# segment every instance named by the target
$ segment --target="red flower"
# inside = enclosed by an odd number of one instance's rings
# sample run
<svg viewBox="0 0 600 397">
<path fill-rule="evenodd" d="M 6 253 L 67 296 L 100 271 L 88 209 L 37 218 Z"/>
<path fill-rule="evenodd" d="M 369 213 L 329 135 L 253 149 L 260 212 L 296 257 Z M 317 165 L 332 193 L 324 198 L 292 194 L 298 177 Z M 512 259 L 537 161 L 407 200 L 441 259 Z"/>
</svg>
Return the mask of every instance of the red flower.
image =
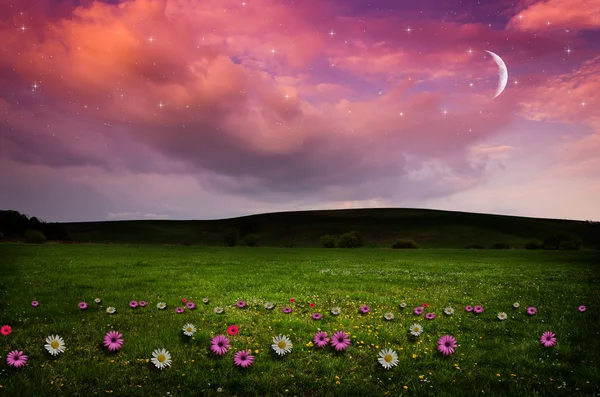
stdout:
<svg viewBox="0 0 600 397">
<path fill-rule="evenodd" d="M 238 326 L 234 325 L 231 325 L 228 329 L 227 331 L 229 335 L 236 335 L 239 331 L 239 330 Z"/>
<path fill-rule="evenodd" d="M 311 302 L 310 304 L 309 302 L 309 307 L 312 308 L 316 305 L 315 304 Z"/>
<path fill-rule="evenodd" d="M 294 303 L 295 301 L 294 297 L 293 299 L 292 297 L 290 300 L 291 303 Z"/>
<path fill-rule="evenodd" d="M 0 328 L 0 333 L 4 336 L 5 336 L 9 335 L 12 331 L 12 330 L 11 326 L 7 325 L 5 325 Z"/>
<path fill-rule="evenodd" d="M 428 307 L 429 305 L 426 303 L 424 303 L 420 306 L 424 307 Z"/>
<path fill-rule="evenodd" d="M 186 297 L 185 299 L 184 297 L 182 300 L 182 303 L 186 303 L 187 301 Z"/>
</svg>

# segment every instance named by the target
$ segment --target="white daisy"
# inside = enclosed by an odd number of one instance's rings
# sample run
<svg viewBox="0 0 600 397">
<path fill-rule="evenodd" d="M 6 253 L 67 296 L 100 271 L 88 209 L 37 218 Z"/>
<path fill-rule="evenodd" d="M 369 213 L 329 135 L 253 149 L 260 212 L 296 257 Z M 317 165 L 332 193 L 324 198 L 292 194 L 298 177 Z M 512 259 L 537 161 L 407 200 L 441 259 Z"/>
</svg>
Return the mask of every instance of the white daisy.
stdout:
<svg viewBox="0 0 600 397">
<path fill-rule="evenodd" d="M 163 369 L 171 365 L 171 357 L 170 353 L 163 348 L 164 349 L 158 349 L 154 350 L 152 354 L 153 358 L 151 360 L 154 365 L 159 369 Z"/>
<path fill-rule="evenodd" d="M 390 349 L 383 349 L 379 352 L 379 356 L 378 360 L 381 365 L 386 369 L 390 369 L 391 367 L 396 366 L 398 362 L 398 358 L 397 354 L 394 350 Z"/>
<path fill-rule="evenodd" d="M 514 304 L 513 302 L 513 307 L 515 308 L 519 308 L 520 305 L 519 302 L 515 302 Z"/>
<path fill-rule="evenodd" d="M 333 307 L 331 310 L 331 314 L 332 314 L 336 316 L 340 314 L 341 314 L 341 309 L 338 307 Z"/>
<path fill-rule="evenodd" d="M 215 307 L 214 311 L 216 314 L 220 314 L 224 312 L 222 311 L 224 311 L 222 307 Z"/>
<path fill-rule="evenodd" d="M 265 309 L 270 310 L 272 310 L 274 308 L 274 304 L 271 302 L 268 302 L 264 303 L 264 305 Z"/>
<path fill-rule="evenodd" d="M 166 309 L 167 305 L 165 302 L 159 302 L 157 305 L 157 307 L 159 310 L 163 310 Z"/>
<path fill-rule="evenodd" d="M 183 330 L 182 328 L 184 334 L 187 336 L 191 336 L 196 332 L 196 328 L 193 324 L 189 323 L 185 325 L 184 324 Z"/>
<path fill-rule="evenodd" d="M 45 347 L 49 353 L 55 356 L 65 351 L 65 343 L 63 339 L 57 335 L 52 335 L 46 338 L 46 343 Z"/>
<path fill-rule="evenodd" d="M 275 352 L 281 356 L 291 351 L 293 346 L 290 340 L 287 336 L 281 335 L 277 335 L 279 336 L 274 337 L 272 347 Z"/>
<path fill-rule="evenodd" d="M 386 320 L 390 321 L 394 319 L 394 314 L 390 312 L 386 312 L 383 316 Z"/>
<path fill-rule="evenodd" d="M 94 301 L 98 304 L 99 304 L 103 301 L 99 298 L 95 298 Z"/>
<path fill-rule="evenodd" d="M 453 315 L 455 311 L 454 310 L 452 307 L 446 307 L 444 310 L 444 312 L 445 314 L 451 316 L 449 315 Z"/>
<path fill-rule="evenodd" d="M 498 319 L 502 321 L 507 319 L 507 314 L 504 312 L 499 312 L 497 316 Z"/>
<path fill-rule="evenodd" d="M 207 298 L 203 298 L 202 301 L 204 304 L 208 304 L 209 303 L 209 299 Z"/>
<path fill-rule="evenodd" d="M 419 335 L 423 332 L 423 328 L 420 324 L 416 323 L 409 327 L 410 333 L 411 335 L 416 336 L 421 336 Z"/>
<path fill-rule="evenodd" d="M 106 311 L 109 314 L 114 314 L 116 312 L 116 308 L 111 306 L 107 308 Z"/>
<path fill-rule="evenodd" d="M 404 302 L 402 302 L 399 304 L 400 308 L 404 308 L 408 305 Z"/>
</svg>

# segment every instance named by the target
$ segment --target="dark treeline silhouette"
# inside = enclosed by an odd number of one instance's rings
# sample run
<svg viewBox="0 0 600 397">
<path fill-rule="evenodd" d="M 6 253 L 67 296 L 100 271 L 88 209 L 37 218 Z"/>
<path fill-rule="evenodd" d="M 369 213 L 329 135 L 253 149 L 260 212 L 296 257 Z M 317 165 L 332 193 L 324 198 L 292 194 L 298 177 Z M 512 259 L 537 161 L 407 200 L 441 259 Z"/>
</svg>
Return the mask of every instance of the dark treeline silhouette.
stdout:
<svg viewBox="0 0 600 397">
<path fill-rule="evenodd" d="M 18 240 L 24 238 L 27 231 L 37 231 L 42 233 L 45 240 L 62 241 L 70 240 L 70 236 L 62 224 L 58 223 L 47 223 L 35 217 L 28 218 L 26 215 L 14 210 L 0 210 L 0 239 L 11 240 Z"/>
</svg>

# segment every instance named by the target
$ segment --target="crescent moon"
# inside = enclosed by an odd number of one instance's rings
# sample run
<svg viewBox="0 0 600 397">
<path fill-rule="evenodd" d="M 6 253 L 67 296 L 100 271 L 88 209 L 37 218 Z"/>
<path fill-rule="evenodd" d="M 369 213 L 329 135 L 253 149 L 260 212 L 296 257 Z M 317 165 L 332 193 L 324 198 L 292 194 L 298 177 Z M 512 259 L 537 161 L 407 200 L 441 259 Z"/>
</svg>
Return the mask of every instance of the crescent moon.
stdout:
<svg viewBox="0 0 600 397">
<path fill-rule="evenodd" d="M 499 68 L 498 74 L 499 78 L 498 86 L 495 94 L 492 99 L 497 97 L 502 93 L 506 86 L 508 81 L 508 71 L 506 65 L 502 59 L 496 54 L 490 51 L 484 50 L 490 54 Z"/>
</svg>

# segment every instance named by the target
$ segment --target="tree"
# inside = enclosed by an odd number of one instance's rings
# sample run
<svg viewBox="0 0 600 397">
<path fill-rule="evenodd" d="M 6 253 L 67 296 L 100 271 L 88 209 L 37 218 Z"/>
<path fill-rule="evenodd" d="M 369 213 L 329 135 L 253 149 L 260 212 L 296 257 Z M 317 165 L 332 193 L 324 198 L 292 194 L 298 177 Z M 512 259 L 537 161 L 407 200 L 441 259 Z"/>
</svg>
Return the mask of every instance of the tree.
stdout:
<svg viewBox="0 0 600 397">
<path fill-rule="evenodd" d="M 337 248 L 354 248 L 361 247 L 363 244 L 362 239 L 359 233 L 355 231 L 351 231 L 343 234 L 339 237 L 337 244 Z"/>
<path fill-rule="evenodd" d="M 227 246 L 232 247 L 236 245 L 239 240 L 239 232 L 234 228 L 229 228 L 225 230 L 223 235 L 224 241 L 227 245 Z"/>
<path fill-rule="evenodd" d="M 245 244 L 249 247 L 253 247 L 257 246 L 259 241 L 259 237 L 257 234 L 253 233 L 249 234 L 247 234 L 244 238 L 244 240 Z"/>
<path fill-rule="evenodd" d="M 328 234 L 321 236 L 320 241 L 321 246 L 325 248 L 335 248 L 337 244 L 337 239 L 335 236 Z"/>
</svg>

